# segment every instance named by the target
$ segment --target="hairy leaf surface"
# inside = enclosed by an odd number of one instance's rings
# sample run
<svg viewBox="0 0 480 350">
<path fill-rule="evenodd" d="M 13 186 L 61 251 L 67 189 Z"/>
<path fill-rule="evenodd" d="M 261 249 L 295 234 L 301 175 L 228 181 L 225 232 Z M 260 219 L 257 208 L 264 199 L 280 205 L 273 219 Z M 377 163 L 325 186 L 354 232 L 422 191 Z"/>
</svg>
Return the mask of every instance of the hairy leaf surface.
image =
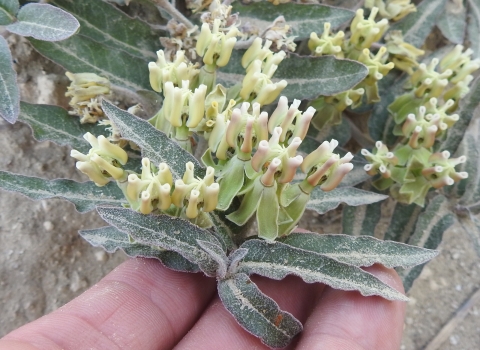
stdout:
<svg viewBox="0 0 480 350">
<path fill-rule="evenodd" d="M 176 142 L 172 140 L 165 134 L 157 129 L 149 123 L 115 106 L 109 102 L 103 99 L 102 106 L 104 112 L 119 130 L 122 136 L 138 145 L 142 150 L 143 157 L 149 158 L 151 162 L 157 166 L 163 162 L 168 164 L 175 179 L 181 179 L 185 171 L 185 163 L 192 162 L 195 166 L 195 175 L 203 178 L 204 172 L 203 166 L 189 153 L 180 147 Z"/>
<path fill-rule="evenodd" d="M 309 233 L 295 233 L 280 239 L 280 242 L 302 249 L 324 255 L 340 262 L 356 266 L 369 266 L 378 263 L 390 268 L 399 266 L 406 267 L 412 267 L 428 261 L 438 255 L 438 251 L 411 246 L 401 243 L 381 240 L 367 236 L 353 237 L 355 236 L 336 234 L 319 234 L 311 232 Z"/>
<path fill-rule="evenodd" d="M 7 41 L 0 35 L 0 116 L 10 123 L 13 123 L 17 120 L 19 112 L 19 107 L 20 95 L 17 83 L 17 76 L 16 72 L 13 68 L 12 57 Z"/>
<path fill-rule="evenodd" d="M 48 180 L 35 177 L 30 177 L 3 171 L 0 171 L 0 187 L 8 191 L 18 192 L 34 200 L 45 199 L 59 197 L 67 200 L 73 203 L 78 211 L 82 213 L 92 210 L 98 205 L 105 205 L 120 206 L 126 202 L 122 192 L 115 183 L 111 182 L 105 186 L 99 187 L 92 182 L 81 183 L 66 179 Z"/>
<path fill-rule="evenodd" d="M 228 266 L 228 259 L 222 246 L 218 244 L 202 240 L 197 240 L 198 245 L 213 258 L 216 262 L 218 266 L 217 271 L 217 278 L 223 279 L 226 275 Z"/>
<path fill-rule="evenodd" d="M 327 284 L 334 288 L 344 290 L 358 290 L 363 296 L 378 295 L 390 300 L 409 300 L 405 296 L 382 282 L 374 276 L 357 267 L 342 263 L 326 256 L 300 249 L 278 242 L 273 243 L 254 239 L 245 242 L 240 248 L 248 249 L 248 253 L 238 265 L 238 271 L 248 274 L 255 273 L 273 279 L 280 280 L 291 274 L 298 276 L 308 283 L 318 282 Z"/>
<path fill-rule="evenodd" d="M 41 141 L 49 140 L 60 145 L 68 145 L 81 152 L 87 153 L 92 146 L 82 137 L 87 131 L 95 135 L 105 134 L 105 127 L 97 124 L 80 124 L 78 117 L 69 115 L 67 111 L 59 106 L 30 104 L 25 102 L 21 102 L 21 107 L 19 120 L 29 125 L 32 129 L 36 140 Z"/>
<path fill-rule="evenodd" d="M 233 275 L 231 278 L 219 281 L 218 286 L 218 294 L 225 307 L 243 328 L 252 334 L 260 338 L 263 343 L 272 348 L 282 348 L 288 345 L 294 336 L 303 330 L 302 324 L 289 313 L 281 310 L 276 302 L 261 292 L 259 288 L 251 281 L 247 275 L 241 273 Z"/>
<path fill-rule="evenodd" d="M 447 198 L 442 195 L 438 195 L 433 199 L 419 216 L 414 233 L 408 242 L 409 244 L 429 249 L 436 249 L 442 241 L 443 234 L 454 222 L 454 216 L 449 207 L 449 202 Z M 415 279 L 419 276 L 425 264 L 414 267 L 398 271 L 403 281 L 406 292 L 411 288 Z"/>
<path fill-rule="evenodd" d="M 461 206 L 478 213 L 480 205 L 480 145 L 478 141 L 480 137 L 480 123 L 478 118 L 471 121 L 471 123 L 467 129 L 455 155 L 456 157 L 463 155 L 467 156 L 467 161 L 456 166 L 455 168 L 457 172 L 462 171 L 466 171 L 468 174 L 468 178 L 460 181 L 447 188 L 451 191 L 446 192 L 460 199 L 458 204 Z"/>
<path fill-rule="evenodd" d="M 388 227 L 385 231 L 384 239 L 404 243 L 408 241 L 413 233 L 419 216 L 422 211 L 422 207 L 421 207 L 416 204 L 411 204 L 409 205 L 397 202 L 395 206 L 394 210 L 390 217 L 390 222 Z"/>
<path fill-rule="evenodd" d="M 381 100 L 380 102 L 374 104 L 371 115 L 368 120 L 368 126 L 370 135 L 373 140 L 376 141 L 380 140 L 387 144 L 391 144 L 397 139 L 392 135 L 393 128 L 395 124 L 392 116 L 388 110 L 388 106 L 394 101 L 396 97 L 406 92 L 403 87 L 407 76 L 403 75 L 396 71 L 392 71 L 385 77 L 378 82 L 379 89 Z"/>
<path fill-rule="evenodd" d="M 368 69 L 363 65 L 355 61 L 337 59 L 332 56 L 314 57 L 291 54 L 289 58 L 284 59 L 279 65 L 277 70 L 273 77 L 272 81 L 276 82 L 283 79 L 287 80 L 288 84 L 281 94 L 287 96 L 290 101 L 295 98 L 312 99 L 320 95 L 332 95 L 350 89 L 363 80 L 368 73 Z M 228 87 L 232 86 L 242 81 L 245 75 L 245 71 L 240 64 L 244 51 L 237 50 L 232 53 L 232 57 L 228 65 L 221 71 L 217 75 L 218 81 Z"/>
<path fill-rule="evenodd" d="M 381 207 L 382 203 L 376 202 L 368 205 L 352 206 L 347 206 L 343 208 L 342 219 L 342 233 L 355 236 L 359 236 L 364 235 L 369 236 L 373 236 L 376 228 L 381 218 Z M 374 186 L 369 186 L 372 191 Z"/>
<path fill-rule="evenodd" d="M 7 25 L 13 22 L 15 18 L 15 16 L 19 9 L 19 4 L 18 0 L 0 0 L 0 25 Z"/>
<path fill-rule="evenodd" d="M 291 26 L 292 31 L 292 35 L 297 36 L 296 39 L 300 40 L 309 38 L 311 32 L 323 33 L 324 29 L 324 23 L 330 22 L 333 30 L 352 18 L 355 14 L 353 11 L 345 9 L 316 4 L 303 4 L 289 3 L 274 5 L 265 1 L 259 2 L 255 2 L 245 5 L 238 1 L 233 3 L 232 13 L 239 12 L 242 23 L 249 23 L 260 28 L 261 31 L 267 29 L 277 17 L 282 15 L 285 17 L 287 25 Z"/>
<path fill-rule="evenodd" d="M 129 236 L 125 233 L 120 231 L 114 227 L 110 226 L 99 228 L 79 231 L 80 235 L 88 242 L 95 247 L 101 247 L 109 253 L 113 253 L 119 249 L 125 252 L 128 256 L 133 257 L 154 258 L 159 260 L 167 267 L 176 271 L 189 272 L 198 272 L 199 270 L 198 266 L 185 259 L 182 255 L 172 251 L 165 250 L 136 242 L 131 243 Z"/>
<path fill-rule="evenodd" d="M 92 0 L 54 0 L 52 3 L 67 11 L 72 14 L 77 18 L 81 25 L 79 34 L 86 36 L 106 46 L 112 47 L 116 50 L 121 49 L 133 55 L 143 58 L 151 57 L 156 60 L 155 52 L 161 48 L 158 37 L 167 34 L 159 31 L 154 32 L 148 24 L 137 18 L 132 18 L 112 5 L 104 1 Z"/>
<path fill-rule="evenodd" d="M 454 154 L 463 138 L 468 126 L 469 125 L 477 110 L 480 102 L 480 78 L 477 78 L 471 85 L 469 94 L 462 99 L 461 99 L 459 108 L 456 112 L 460 117 L 458 121 L 449 129 L 446 140 L 441 145 L 440 150 L 449 150 L 453 154 Z"/>
<path fill-rule="evenodd" d="M 402 20 L 391 26 L 391 30 L 401 30 L 403 33 L 404 41 L 409 43 L 417 47 L 421 47 L 435 25 L 439 17 L 444 11 L 446 0 L 423 0 L 417 7 L 417 11 L 409 14 Z"/>
<path fill-rule="evenodd" d="M 465 34 L 466 24 L 466 11 L 464 7 L 459 8 L 458 5 L 454 4 L 450 2 L 447 5 L 444 12 L 441 14 L 437 24 L 438 27 L 444 36 L 453 43 L 458 44 L 463 44 Z"/>
<path fill-rule="evenodd" d="M 236 248 L 236 244 L 234 243 L 233 238 L 235 234 L 239 233 L 240 227 L 234 224 L 226 218 L 227 213 L 233 212 L 235 210 L 229 210 L 228 212 L 224 212 L 214 211 L 209 213 L 209 216 L 215 228 L 216 232 L 219 236 L 220 240 L 224 243 L 224 248 L 229 251 L 230 251 Z"/>
<path fill-rule="evenodd" d="M 209 232 L 185 220 L 167 215 L 144 215 L 125 208 L 97 207 L 97 210 L 101 217 L 111 225 L 128 234 L 140 243 L 161 248 L 179 253 L 189 261 L 199 266 L 199 268 L 209 276 L 215 277 L 218 266 L 217 262 L 198 245 L 197 240 L 207 241 L 221 246 L 220 242 Z"/>
<path fill-rule="evenodd" d="M 473 51 L 473 58 L 480 58 L 480 42 L 478 39 L 478 33 L 480 33 L 480 0 L 467 0 L 468 16 L 467 31 L 468 39 L 470 47 Z"/>
<path fill-rule="evenodd" d="M 356 206 L 378 202 L 388 198 L 388 196 L 355 188 L 356 187 L 340 187 L 328 192 L 322 191 L 319 187 L 315 187 L 311 194 L 310 200 L 307 204 L 306 208 L 317 212 L 320 214 L 324 214 L 329 211 L 335 209 L 341 203 L 345 203 L 350 206 Z"/>
<path fill-rule="evenodd" d="M 52 41 L 60 41 L 68 38 L 75 34 L 80 27 L 79 23 L 74 16 L 54 6 L 47 4 L 41 4 L 29 3 L 21 8 L 17 15 L 17 22 L 11 24 L 6 27 L 10 32 L 27 37 L 32 37 L 39 40 Z"/>
<path fill-rule="evenodd" d="M 46 57 L 64 67 L 65 69 L 74 73 L 91 72 L 105 77 L 109 79 L 111 83 L 132 90 L 150 90 L 148 65 L 148 59 L 135 56 L 120 49 L 113 49 L 95 41 L 85 36 L 77 34 L 66 40 L 59 42 L 47 42 L 30 39 L 30 41 L 36 50 Z"/>
</svg>

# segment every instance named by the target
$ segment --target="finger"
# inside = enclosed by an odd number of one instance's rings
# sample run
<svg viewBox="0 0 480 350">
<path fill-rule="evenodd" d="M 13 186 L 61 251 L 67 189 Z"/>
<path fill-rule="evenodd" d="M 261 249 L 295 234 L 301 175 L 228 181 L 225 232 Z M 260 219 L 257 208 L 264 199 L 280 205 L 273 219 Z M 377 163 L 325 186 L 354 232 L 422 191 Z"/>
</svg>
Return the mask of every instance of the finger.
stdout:
<svg viewBox="0 0 480 350">
<path fill-rule="evenodd" d="M 306 323 L 297 349 L 309 350 L 316 349 L 358 350 L 362 349 L 375 350 L 397 350 L 400 346 L 404 319 L 405 303 L 398 301 L 389 301 L 377 296 L 365 297 L 357 292 L 336 290 L 326 287 L 314 311 Z M 381 280 L 392 287 L 403 292 L 403 285 L 397 273 L 392 269 L 388 269 L 379 265 L 364 269 L 376 276 Z"/>
<path fill-rule="evenodd" d="M 212 303 L 192 329 L 175 348 L 176 350 L 203 349 L 220 349 L 224 350 L 243 349 L 269 349 L 256 337 L 252 335 L 242 328 L 225 308 L 219 298 L 215 298 Z M 281 281 L 277 281 L 253 275 L 252 279 L 263 292 L 274 299 L 282 310 L 287 311 L 302 322 L 307 319 L 315 304 L 317 298 L 324 286 L 320 284 L 306 284 L 299 278 L 290 276 Z"/>
<path fill-rule="evenodd" d="M 24 348 L 14 347 L 4 341 L 19 341 L 28 350 L 27 344 L 32 344 L 38 349 L 110 349 L 171 349 L 195 322 L 213 297 L 215 290 L 215 281 L 200 274 L 179 273 L 166 268 L 158 261 L 151 259 L 132 259 L 121 265 L 88 291 L 58 310 L 11 333 L 0 341 L 0 350 L 15 350 Z"/>
</svg>

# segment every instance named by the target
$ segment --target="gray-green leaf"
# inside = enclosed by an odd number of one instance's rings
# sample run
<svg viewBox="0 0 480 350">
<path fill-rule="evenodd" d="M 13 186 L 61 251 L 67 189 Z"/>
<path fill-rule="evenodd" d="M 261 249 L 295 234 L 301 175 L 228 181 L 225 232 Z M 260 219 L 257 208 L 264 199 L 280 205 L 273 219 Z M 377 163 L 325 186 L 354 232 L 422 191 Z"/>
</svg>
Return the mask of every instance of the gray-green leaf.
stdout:
<svg viewBox="0 0 480 350">
<path fill-rule="evenodd" d="M 385 231 L 384 239 L 404 243 L 408 241 L 414 232 L 416 223 L 421 212 L 423 208 L 414 203 L 409 205 L 397 202 L 394 209 L 393 213 L 389 216 L 390 222 L 388 227 Z"/>
<path fill-rule="evenodd" d="M 285 96 L 290 100 L 296 99 L 312 99 L 321 95 L 333 95 L 352 88 L 365 78 L 368 73 L 368 69 L 362 64 L 358 62 L 349 60 L 340 60 L 332 56 L 314 57 L 291 54 L 290 57 L 286 58 L 280 63 L 272 81 L 276 82 L 280 80 L 285 79 L 288 83 L 287 87 L 280 93 Z M 229 63 L 217 76 L 219 82 L 228 87 L 232 86 L 243 80 L 245 72 L 240 63 L 244 51 L 239 51 L 232 52 L 232 57 Z"/>
<path fill-rule="evenodd" d="M 377 202 L 365 205 L 353 206 L 347 206 L 343 208 L 342 217 L 342 233 L 355 236 L 359 236 L 363 235 L 370 236 L 374 236 L 377 225 L 380 220 L 382 215 L 381 213 L 382 203 Z M 372 191 L 375 189 L 370 184 L 366 183 L 363 189 Z"/>
<path fill-rule="evenodd" d="M 297 36 L 298 40 L 309 38 L 311 32 L 323 33 L 325 23 L 329 21 L 333 30 L 346 22 L 352 19 L 355 14 L 353 11 L 345 9 L 316 4 L 305 4 L 289 3 L 274 5 L 265 1 L 259 2 L 255 2 L 245 5 L 238 1 L 233 4 L 232 13 L 238 12 L 243 23 L 249 23 L 258 27 L 262 30 L 266 29 L 279 16 L 284 15 L 287 24 L 292 28 L 292 35 Z"/>
<path fill-rule="evenodd" d="M 156 60 L 154 52 L 160 49 L 161 47 L 158 37 L 167 34 L 159 31 L 153 31 L 150 25 L 137 18 L 131 18 L 113 5 L 103 1 L 93 0 L 54 0 L 52 3 L 74 15 L 81 25 L 79 34 L 86 36 L 106 46 L 112 47 L 116 50 L 121 49 L 133 55 L 143 58 L 151 57 Z"/>
<path fill-rule="evenodd" d="M 17 83 L 17 75 L 13 67 L 12 58 L 8 44 L 4 38 L 0 35 L 0 116 L 12 124 L 17 120 L 20 108 L 19 104 L 20 98 L 19 89 Z"/>
<path fill-rule="evenodd" d="M 97 207 L 97 211 L 104 220 L 121 231 L 131 236 L 140 243 L 161 248 L 179 253 L 188 260 L 198 266 L 208 276 L 215 277 L 218 266 L 216 261 L 198 245 L 197 240 L 201 240 L 213 243 L 221 246 L 220 242 L 209 232 L 185 220 L 179 218 L 166 215 L 146 215 L 124 208 L 102 207 Z"/>
<path fill-rule="evenodd" d="M 59 42 L 48 42 L 29 39 L 36 50 L 46 57 L 59 64 L 72 73 L 92 72 L 109 79 L 111 83 L 134 91 L 141 90 L 150 90 L 148 65 L 148 59 L 135 56 L 128 53 L 120 49 L 113 49 L 82 35 L 77 34 L 66 40 Z"/>
<path fill-rule="evenodd" d="M 406 296 L 385 284 L 374 276 L 357 267 L 339 262 L 326 256 L 300 249 L 278 242 L 272 243 L 253 239 L 245 242 L 240 248 L 248 249 L 248 253 L 238 265 L 238 272 L 249 274 L 255 273 L 273 279 L 280 280 L 291 274 L 298 276 L 308 283 L 318 282 L 327 284 L 334 288 L 344 290 L 358 290 L 363 296 L 378 295 L 390 300 L 409 300 Z"/>
<path fill-rule="evenodd" d="M 272 348 L 282 348 L 288 345 L 294 336 L 303 330 L 302 324 L 289 313 L 281 310 L 275 301 L 264 294 L 260 290 L 245 274 L 237 274 L 228 279 L 219 281 L 218 286 L 218 290 L 219 296 L 225 307 L 234 317 L 243 328 L 252 334 L 260 338 L 263 343 Z"/>
<path fill-rule="evenodd" d="M 159 260 L 167 267 L 176 271 L 189 272 L 199 272 L 199 267 L 192 263 L 176 252 L 165 250 L 136 242 L 131 242 L 128 235 L 111 226 L 107 226 L 101 228 L 79 231 L 80 235 L 88 242 L 95 247 L 101 247 L 111 254 L 120 249 L 125 252 L 128 256 L 133 257 L 154 258 Z"/>
<path fill-rule="evenodd" d="M 141 148 L 143 157 L 149 158 L 154 164 L 158 165 L 163 162 L 168 164 L 175 179 L 182 178 L 185 171 L 185 166 L 187 162 L 192 162 L 195 166 L 195 175 L 203 178 L 204 172 L 204 168 L 192 155 L 183 149 L 174 141 L 167 137 L 167 135 L 157 129 L 149 123 L 115 106 L 109 102 L 103 99 L 102 104 L 103 111 L 119 130 L 123 138 L 127 139 L 133 142 Z"/>
<path fill-rule="evenodd" d="M 13 22 L 15 18 L 15 16 L 19 9 L 19 4 L 18 0 L 0 0 L 0 25 L 7 25 Z"/>
<path fill-rule="evenodd" d="M 455 219 L 454 216 L 449 207 L 449 202 L 447 198 L 442 195 L 438 195 L 434 198 L 433 198 L 425 209 L 420 215 L 415 228 L 415 231 L 408 242 L 408 244 L 430 249 L 436 249 L 442 241 L 443 234 L 453 223 Z M 406 292 L 410 289 L 414 281 L 420 274 L 425 264 L 423 264 L 412 268 L 404 269 L 399 271 L 399 274 L 402 278 Z"/>
<path fill-rule="evenodd" d="M 353 237 L 355 236 L 336 234 L 319 234 L 311 232 L 309 233 L 294 233 L 281 239 L 280 242 L 302 249 L 327 256 L 340 262 L 356 266 L 369 266 L 378 263 L 390 268 L 399 266 L 404 267 L 412 267 L 426 262 L 438 255 L 438 251 L 426 249 L 396 242 L 380 240 L 372 237 L 367 236 Z"/>
<path fill-rule="evenodd" d="M 76 33 L 80 25 L 74 16 L 54 6 L 47 4 L 39 4 L 29 3 L 21 8 L 17 15 L 18 21 L 7 26 L 6 29 L 13 33 L 28 37 L 32 37 L 39 40 L 52 41 L 60 41 L 68 38 Z"/>
<path fill-rule="evenodd" d="M 215 211 L 208 213 L 211 220 L 215 228 L 216 232 L 220 240 L 224 243 L 224 247 L 228 252 L 236 248 L 236 244 L 234 243 L 233 238 L 242 228 L 234 224 L 226 218 L 227 214 L 234 211 L 230 210 L 226 212 Z"/>
<path fill-rule="evenodd" d="M 466 11 L 464 7 L 450 2 L 446 6 L 445 11 L 441 15 L 437 23 L 438 27 L 444 36 L 453 43 L 458 44 L 463 44 L 465 34 L 466 24 Z"/>
<path fill-rule="evenodd" d="M 468 39 L 470 46 L 474 53 L 473 56 L 475 58 L 480 58 L 480 42 L 478 39 L 478 33 L 480 33 L 480 0 L 467 0 L 468 12 L 468 20 L 467 29 Z"/>
<path fill-rule="evenodd" d="M 72 180 L 62 179 L 52 180 L 48 180 L 35 177 L 30 177 L 3 171 L 0 171 L 0 188 L 9 191 L 18 192 L 34 200 L 45 199 L 59 197 L 67 200 L 73 203 L 78 211 L 82 213 L 92 210 L 98 205 L 105 205 L 120 206 L 126 202 L 123 194 L 116 184 L 112 182 L 102 187 L 98 187 L 92 182 L 79 183 Z"/>
<path fill-rule="evenodd" d="M 228 259 L 222 247 L 218 244 L 202 240 L 197 240 L 198 245 L 206 252 L 216 261 L 218 265 L 217 272 L 217 278 L 221 279 L 225 278 L 227 273 L 228 263 Z"/>
<path fill-rule="evenodd" d="M 446 140 L 441 145 L 439 149 L 442 150 L 447 150 L 453 154 L 454 154 L 463 138 L 467 128 L 475 113 L 480 103 L 480 78 L 477 78 L 471 85 L 469 94 L 462 99 L 461 99 L 459 108 L 456 112 L 460 117 L 458 121 L 449 129 Z"/>
<path fill-rule="evenodd" d="M 423 0 L 417 7 L 417 11 L 409 14 L 402 20 L 391 26 L 391 30 L 402 30 L 404 41 L 409 43 L 417 47 L 421 47 L 437 22 L 438 18 L 444 11 L 446 0 Z"/>
<path fill-rule="evenodd" d="M 32 129 L 36 140 L 41 141 L 49 140 L 61 145 L 68 145 L 81 152 L 87 153 L 91 147 L 83 137 L 85 133 L 89 132 L 95 135 L 105 134 L 105 127 L 97 124 L 79 124 L 79 117 L 69 115 L 67 111 L 59 106 L 30 104 L 25 102 L 21 102 L 19 121 L 23 122 L 29 125 Z"/>
<path fill-rule="evenodd" d="M 468 128 L 460 145 L 457 150 L 456 156 L 460 156 L 463 155 L 467 157 L 467 161 L 457 166 L 455 171 L 466 171 L 469 177 L 458 182 L 453 186 L 450 186 L 451 189 L 450 194 L 454 194 L 458 199 L 460 196 L 459 205 L 477 213 L 480 206 L 480 145 L 478 141 L 480 137 L 480 123 L 478 118 L 475 118 Z"/>
<path fill-rule="evenodd" d="M 312 191 L 310 200 L 307 204 L 306 208 L 317 212 L 320 214 L 324 214 L 329 211 L 335 209 L 341 203 L 345 203 L 350 206 L 356 206 L 378 202 L 388 198 L 388 196 L 355 188 L 356 187 L 341 187 L 328 192 L 322 191 L 318 186 Z"/>
</svg>

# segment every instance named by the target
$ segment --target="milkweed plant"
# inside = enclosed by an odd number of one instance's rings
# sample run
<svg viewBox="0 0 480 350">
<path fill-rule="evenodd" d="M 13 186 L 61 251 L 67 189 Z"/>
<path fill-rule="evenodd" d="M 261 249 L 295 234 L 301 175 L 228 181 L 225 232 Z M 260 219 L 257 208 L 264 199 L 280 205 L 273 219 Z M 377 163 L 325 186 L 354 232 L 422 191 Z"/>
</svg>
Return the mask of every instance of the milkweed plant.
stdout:
<svg viewBox="0 0 480 350">
<path fill-rule="evenodd" d="M 476 217 L 480 207 L 478 123 L 472 118 L 480 101 L 480 87 L 475 75 L 480 66 L 479 21 L 475 2 L 424 0 L 417 7 L 409 0 L 371 0 L 335 7 L 312 0 L 249 1 L 187 0 L 178 8 L 167 0 L 55 0 L 37 3 L 13 0 L 0 0 L 0 24 L 13 35 L 23 35 L 38 52 L 65 68 L 70 84 L 65 92 L 70 106 L 34 105 L 21 101 L 8 43 L 0 36 L 0 115 L 10 123 L 18 121 L 31 125 L 36 139 L 71 145 L 77 169 L 91 180 L 82 184 L 66 179 L 48 180 L 0 171 L 0 185 L 4 190 L 18 191 L 34 199 L 61 197 L 74 203 L 80 213 L 95 209 L 109 226 L 79 232 L 90 243 L 112 253 L 118 249 L 133 257 L 155 258 L 173 270 L 202 273 L 217 280 L 219 298 L 239 324 L 271 348 L 285 347 L 302 329 L 301 323 L 261 292 L 248 276 L 256 274 L 279 280 L 293 273 L 308 283 L 324 283 L 335 288 L 404 301 L 408 298 L 361 268 L 377 263 L 398 270 L 408 291 L 424 264 L 436 255 L 443 233 L 455 220 L 472 225 L 478 236 L 480 221 Z M 296 231 L 306 210 L 323 215 L 334 210 L 341 215 L 342 232 L 330 234 Z M 432 47 L 427 38 L 434 29 L 445 37 L 441 44 Z"/>
</svg>

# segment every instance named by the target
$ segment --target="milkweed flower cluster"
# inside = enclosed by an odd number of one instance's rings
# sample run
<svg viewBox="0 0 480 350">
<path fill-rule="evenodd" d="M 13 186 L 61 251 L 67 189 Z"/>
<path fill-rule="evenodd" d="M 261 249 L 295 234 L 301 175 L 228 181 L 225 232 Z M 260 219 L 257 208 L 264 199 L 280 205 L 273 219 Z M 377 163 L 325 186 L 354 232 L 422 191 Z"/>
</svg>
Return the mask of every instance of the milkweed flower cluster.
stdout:
<svg viewBox="0 0 480 350">
<path fill-rule="evenodd" d="M 402 137 L 402 141 L 389 151 L 386 145 L 378 141 L 375 148 L 372 152 L 365 149 L 361 152 L 370 163 L 365 166 L 365 170 L 371 175 L 378 175 L 382 176 L 373 183 L 379 189 L 390 189 L 392 196 L 402 202 L 409 203 L 416 203 L 423 206 L 427 192 L 432 188 L 439 188 L 452 184 L 468 177 L 468 173 L 455 170 L 455 166 L 465 162 L 467 157 L 450 158 L 449 151 L 435 151 L 435 142 L 446 137 L 448 130 L 460 119 L 459 115 L 454 113 L 458 105 L 459 99 L 465 96 L 469 90 L 468 86 L 472 79 L 471 73 L 480 68 L 480 59 L 470 60 L 472 52 L 468 50 L 464 51 L 462 45 L 458 45 L 441 59 L 434 58 L 428 64 L 424 63 L 420 64 L 417 69 L 413 70 L 408 83 L 410 91 L 398 97 L 388 108 L 396 125 L 393 131 L 395 135 Z"/>
<path fill-rule="evenodd" d="M 365 65 L 368 69 L 368 75 L 352 89 L 330 96 L 321 96 L 309 104 L 318 110 L 312 123 L 318 130 L 327 125 L 335 125 L 341 123 L 343 111 L 348 108 L 357 108 L 362 102 L 363 95 L 366 94 L 366 104 L 380 101 L 377 83 L 396 65 L 392 62 L 388 62 L 388 49 L 382 45 L 375 53 L 372 45 L 384 35 L 388 28 L 388 19 L 375 21 L 379 8 L 373 7 L 368 17 L 364 17 L 364 10 L 358 9 L 350 25 L 351 33 L 348 37 L 342 30 L 334 34 L 331 30 L 331 24 L 327 22 L 324 26 L 324 30 L 320 37 L 314 32 L 311 33 L 308 46 L 314 56 L 333 55 L 338 58 L 347 58 L 355 60 Z"/>
</svg>

